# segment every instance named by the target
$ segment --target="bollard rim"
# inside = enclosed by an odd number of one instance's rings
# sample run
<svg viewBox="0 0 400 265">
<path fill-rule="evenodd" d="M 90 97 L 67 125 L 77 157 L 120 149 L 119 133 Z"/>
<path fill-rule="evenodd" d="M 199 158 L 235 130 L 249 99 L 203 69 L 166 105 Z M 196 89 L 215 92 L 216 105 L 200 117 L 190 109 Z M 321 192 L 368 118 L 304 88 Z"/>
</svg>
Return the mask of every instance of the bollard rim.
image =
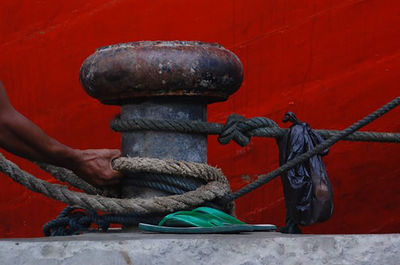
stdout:
<svg viewBox="0 0 400 265">
<path fill-rule="evenodd" d="M 105 104 L 120 105 L 145 99 L 174 97 L 183 100 L 198 100 L 208 103 L 225 100 L 239 89 L 243 80 L 243 67 L 241 62 L 235 54 L 216 43 L 208 43 L 197 41 L 142 41 L 136 42 L 122 43 L 99 48 L 83 62 L 80 72 L 80 80 L 83 87 L 90 96 Z"/>
</svg>

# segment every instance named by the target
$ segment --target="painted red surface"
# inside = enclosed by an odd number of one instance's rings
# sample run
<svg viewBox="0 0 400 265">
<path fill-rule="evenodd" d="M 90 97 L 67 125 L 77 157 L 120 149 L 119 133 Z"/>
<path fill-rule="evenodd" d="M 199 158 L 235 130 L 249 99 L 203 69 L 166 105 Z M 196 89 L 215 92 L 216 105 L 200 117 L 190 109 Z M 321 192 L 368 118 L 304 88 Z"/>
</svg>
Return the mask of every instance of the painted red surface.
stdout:
<svg viewBox="0 0 400 265">
<path fill-rule="evenodd" d="M 230 113 L 241 113 L 247 117 L 266 116 L 279 121 L 287 110 L 294 111 L 300 119 L 306 120 L 315 128 L 342 129 L 400 94 L 400 2 L 395 0 L 336 0 L 267 1 L 211 0 L 195 1 L 173 0 L 134 1 L 122 0 L 53 1 L 1 0 L 0 5 L 0 78 L 4 83 L 15 106 L 52 136 L 67 144 L 77 148 L 119 147 L 119 135 L 108 129 L 108 122 L 119 111 L 118 107 L 104 106 L 85 94 L 78 81 L 79 68 L 84 59 L 100 46 L 117 43 L 144 40 L 197 40 L 219 43 L 235 52 L 244 64 L 245 78 L 242 88 L 226 102 L 209 106 L 209 121 L 223 122 Z M 400 145 L 388 144 L 343 142 L 334 146 L 325 161 L 334 187 L 335 212 L 331 220 L 303 229 L 309 233 L 371 233 L 400 232 Z M 1 174 L 0 179 L 0 237 L 22 237 L 41 236 L 41 225 L 57 215 L 64 205 L 28 191 Z M 234 190 L 263 174 L 278 166 L 278 151 L 273 139 L 253 139 L 249 147 L 241 148 L 234 144 L 219 146 L 214 137 L 209 137 L 209 163 L 221 168 L 229 178 Z M 240 218 L 252 222 L 284 224 L 284 209 L 281 185 L 279 179 L 237 201 L 237 211 Z M 364 130 L 400 131 L 400 110 L 396 110 L 368 126 Z M 5 154 L 23 168 L 48 180 L 52 179 L 27 161 Z"/>
</svg>

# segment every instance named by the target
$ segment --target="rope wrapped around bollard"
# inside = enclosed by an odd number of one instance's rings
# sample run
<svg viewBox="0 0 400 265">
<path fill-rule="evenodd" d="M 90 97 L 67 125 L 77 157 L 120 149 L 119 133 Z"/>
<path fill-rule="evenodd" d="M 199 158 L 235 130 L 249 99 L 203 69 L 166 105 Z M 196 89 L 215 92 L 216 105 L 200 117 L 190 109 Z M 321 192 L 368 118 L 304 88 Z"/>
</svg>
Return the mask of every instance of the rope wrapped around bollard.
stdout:
<svg viewBox="0 0 400 265">
<path fill-rule="evenodd" d="M 226 178 L 219 169 L 212 167 L 208 165 L 199 163 L 148 158 L 128 158 L 124 157 L 118 158 L 113 161 L 113 169 L 123 172 L 145 172 L 171 174 L 182 177 L 189 176 L 202 179 L 208 183 L 194 190 L 180 195 L 176 195 L 146 199 L 122 199 L 90 194 L 69 190 L 67 186 L 49 183 L 41 179 L 37 178 L 26 172 L 0 154 L 0 171 L 11 177 L 15 181 L 21 184 L 32 191 L 38 192 L 53 199 L 58 200 L 70 205 L 77 205 L 83 208 L 96 210 L 111 213 L 134 213 L 140 215 L 144 215 L 158 213 L 162 214 L 192 208 L 217 198 L 221 198 L 230 193 L 230 187 Z"/>
<path fill-rule="evenodd" d="M 228 117 L 226 124 L 181 120 L 169 120 L 135 119 L 123 120 L 117 117 L 111 122 L 110 126 L 114 131 L 121 132 L 148 130 L 187 133 L 210 134 L 219 135 L 218 140 L 220 144 L 226 144 L 232 140 L 241 146 L 246 146 L 250 141 L 250 137 L 279 137 L 285 134 L 287 130 L 279 127 L 277 123 L 272 120 L 265 117 L 256 117 L 247 119 L 237 114 L 233 114 Z M 366 131 L 364 132 L 355 132 L 341 139 L 345 141 L 380 142 L 395 143 L 400 143 L 400 133 L 374 132 Z M 333 130 L 313 130 L 326 139 L 339 134 L 341 131 Z"/>
<path fill-rule="evenodd" d="M 340 140 L 345 139 L 364 126 L 375 120 L 396 107 L 400 104 L 400 96 L 346 129 L 336 134 L 313 149 L 290 161 L 273 171 L 261 177 L 233 194 L 231 194 L 229 183 L 221 171 L 206 164 L 189 162 L 148 158 L 137 158 L 123 157 L 113 160 L 113 168 L 121 172 L 128 172 L 164 174 L 181 177 L 192 177 L 205 180 L 206 184 L 184 194 L 146 199 L 123 199 L 101 196 L 104 192 L 93 187 L 81 180 L 70 171 L 50 166 L 42 165 L 42 168 L 52 172 L 59 180 L 67 182 L 85 191 L 86 193 L 71 191 L 64 185 L 52 184 L 37 178 L 26 172 L 0 154 L 0 171 L 11 177 L 15 181 L 34 191 L 70 205 L 76 205 L 85 209 L 102 211 L 107 213 L 126 214 L 134 214 L 131 218 L 138 216 L 145 216 L 157 213 L 163 214 L 175 211 L 193 208 L 204 203 L 219 199 L 226 203 L 230 202 L 244 195 L 266 183 L 288 170 L 336 143 Z M 263 130 L 260 126 L 267 125 L 277 132 L 282 129 L 278 128 L 273 121 L 263 118 L 254 118 L 248 122 L 237 116 L 231 116 L 220 136 L 220 142 L 226 143 L 233 139 L 242 145 L 248 144 L 253 133 Z M 391 141 L 396 142 L 399 134 L 390 134 Z M 92 214 L 91 220 L 101 220 Z M 88 218 L 81 215 L 82 221 Z M 61 216 L 59 221 L 63 221 L 65 217 Z"/>
</svg>

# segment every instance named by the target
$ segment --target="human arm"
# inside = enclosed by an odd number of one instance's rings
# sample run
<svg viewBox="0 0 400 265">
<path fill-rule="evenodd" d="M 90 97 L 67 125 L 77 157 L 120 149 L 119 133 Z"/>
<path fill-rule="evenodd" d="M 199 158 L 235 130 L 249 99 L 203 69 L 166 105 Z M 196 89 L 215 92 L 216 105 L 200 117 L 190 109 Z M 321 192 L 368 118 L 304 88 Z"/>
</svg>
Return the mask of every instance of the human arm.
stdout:
<svg viewBox="0 0 400 265">
<path fill-rule="evenodd" d="M 47 163 L 66 168 L 71 170 L 83 179 L 96 186 L 100 186 L 118 183 L 118 179 L 121 175 L 112 169 L 111 164 L 112 159 L 120 156 L 120 150 L 100 149 L 79 150 L 71 148 L 46 135 L 41 129 L 16 110 L 9 101 L 3 84 L 0 81 L 0 147 L 12 153 L 30 160 Z"/>
</svg>

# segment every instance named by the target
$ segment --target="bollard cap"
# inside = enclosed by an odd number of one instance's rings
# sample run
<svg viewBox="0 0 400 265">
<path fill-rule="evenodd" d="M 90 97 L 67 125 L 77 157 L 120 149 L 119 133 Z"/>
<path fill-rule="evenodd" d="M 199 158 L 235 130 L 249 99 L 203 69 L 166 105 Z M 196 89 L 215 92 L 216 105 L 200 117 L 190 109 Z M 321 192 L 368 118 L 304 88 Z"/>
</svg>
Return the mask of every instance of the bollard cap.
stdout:
<svg viewBox="0 0 400 265">
<path fill-rule="evenodd" d="M 236 55 L 218 44 L 189 41 L 143 41 L 113 45 L 100 48 L 83 62 L 80 72 L 80 81 L 86 92 L 91 96 L 106 104 L 120 105 L 148 98 L 173 97 L 186 97 L 191 99 L 202 100 L 208 103 L 225 100 L 240 88 L 243 78 L 243 66 Z"/>
</svg>

